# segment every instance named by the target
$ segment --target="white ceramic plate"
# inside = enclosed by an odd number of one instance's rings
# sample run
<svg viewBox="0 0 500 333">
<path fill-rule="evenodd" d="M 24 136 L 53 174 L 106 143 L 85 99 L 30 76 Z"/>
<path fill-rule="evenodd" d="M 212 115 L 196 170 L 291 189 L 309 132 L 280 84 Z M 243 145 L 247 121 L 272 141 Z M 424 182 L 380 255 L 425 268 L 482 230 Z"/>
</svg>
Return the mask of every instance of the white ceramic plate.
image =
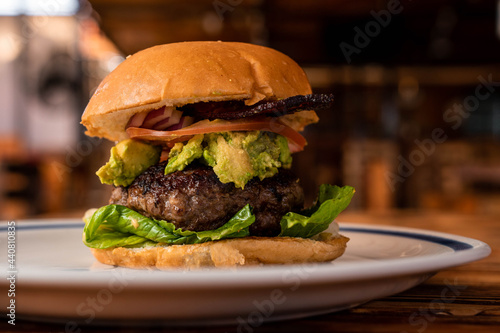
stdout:
<svg viewBox="0 0 500 333">
<path fill-rule="evenodd" d="M 125 319 L 131 323 L 184 324 L 229 323 L 237 324 L 243 330 L 258 326 L 264 321 L 286 319 L 331 312 L 355 306 L 371 300 L 400 292 L 421 283 L 440 270 L 463 264 L 486 257 L 491 251 L 487 244 L 473 239 L 442 233 L 414 229 L 341 223 L 341 233 L 351 239 L 345 255 L 331 263 L 257 267 L 234 269 L 210 269 L 184 272 L 177 271 L 137 270 L 114 267 L 96 263 L 89 250 L 81 242 L 83 223 L 76 220 L 38 220 L 16 222 L 16 255 L 15 272 L 9 267 L 6 245 L 0 251 L 0 270 L 15 275 L 16 316 L 35 319 L 63 321 L 72 328 L 82 324 L 100 324 L 119 319 L 122 324 Z M 8 227 L 5 222 L 0 227 L 1 244 L 6 244 Z M 9 280 L 1 279 L 2 290 L 9 286 Z"/>
</svg>

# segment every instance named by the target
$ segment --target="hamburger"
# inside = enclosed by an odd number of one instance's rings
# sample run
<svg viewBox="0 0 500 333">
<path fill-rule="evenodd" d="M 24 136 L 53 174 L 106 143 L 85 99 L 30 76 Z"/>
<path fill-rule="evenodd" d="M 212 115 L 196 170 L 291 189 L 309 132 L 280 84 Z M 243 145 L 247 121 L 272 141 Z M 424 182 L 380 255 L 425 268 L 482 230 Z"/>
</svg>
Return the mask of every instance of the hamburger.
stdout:
<svg viewBox="0 0 500 333">
<path fill-rule="evenodd" d="M 102 183 L 114 186 L 109 204 L 86 212 L 83 240 L 98 261 L 106 264 L 137 268 L 169 268 L 228 267 L 259 264 L 278 264 L 331 261 L 344 253 L 348 239 L 338 233 L 334 219 L 349 203 L 354 193 L 354 188 L 325 185 L 320 186 L 318 198 L 312 207 L 304 208 L 304 194 L 297 177 L 291 172 L 292 154 L 304 149 L 307 140 L 298 132 L 319 120 L 315 111 L 331 108 L 334 96 L 326 94 L 313 94 L 305 73 L 292 59 L 274 49 L 250 44 L 229 42 L 182 42 L 151 47 L 130 56 L 103 80 L 91 98 L 82 116 L 82 123 L 87 129 L 86 135 L 105 138 L 116 142 L 110 153 L 110 160 L 96 172 Z"/>
</svg>

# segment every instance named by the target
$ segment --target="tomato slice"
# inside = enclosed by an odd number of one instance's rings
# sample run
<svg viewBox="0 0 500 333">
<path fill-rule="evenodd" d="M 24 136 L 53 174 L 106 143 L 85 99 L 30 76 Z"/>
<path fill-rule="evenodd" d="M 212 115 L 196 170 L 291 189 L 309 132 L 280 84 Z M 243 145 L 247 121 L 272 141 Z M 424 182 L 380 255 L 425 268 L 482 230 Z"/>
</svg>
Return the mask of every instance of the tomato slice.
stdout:
<svg viewBox="0 0 500 333">
<path fill-rule="evenodd" d="M 256 130 L 273 132 L 281 135 L 285 137 L 289 140 L 289 145 L 291 153 L 301 151 L 307 143 L 304 137 L 299 133 L 290 127 L 282 123 L 276 118 L 261 118 L 249 120 L 242 119 L 233 121 L 221 120 L 203 120 L 186 127 L 172 131 L 160 131 L 135 127 L 130 127 L 125 130 L 130 138 L 159 142 L 164 142 L 169 145 L 175 142 L 179 142 L 188 140 L 194 135 L 218 132 L 241 131 L 249 131 Z"/>
</svg>

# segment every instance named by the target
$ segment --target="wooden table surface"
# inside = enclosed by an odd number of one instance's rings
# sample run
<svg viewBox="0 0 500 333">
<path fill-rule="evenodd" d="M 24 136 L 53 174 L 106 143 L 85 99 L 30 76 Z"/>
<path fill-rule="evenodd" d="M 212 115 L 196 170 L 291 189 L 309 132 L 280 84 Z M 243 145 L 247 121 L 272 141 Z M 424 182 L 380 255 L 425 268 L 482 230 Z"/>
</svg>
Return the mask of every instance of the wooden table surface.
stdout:
<svg viewBox="0 0 500 333">
<path fill-rule="evenodd" d="M 135 332 L 139 331 L 172 332 L 265 332 L 402 332 L 412 333 L 435 332 L 500 332 L 500 216 L 484 216 L 442 213 L 398 211 L 386 213 L 344 212 L 338 219 L 344 221 L 412 227 L 440 231 L 461 235 L 481 240 L 491 245 L 492 253 L 488 258 L 462 266 L 442 271 L 421 285 L 396 295 L 372 301 L 355 308 L 330 314 L 294 320 L 263 324 L 255 329 L 239 329 L 235 326 L 170 328 L 162 327 L 145 327 L 137 328 L 124 326 L 119 323 L 111 327 L 81 327 L 81 332 Z M 16 326 L 8 325 L 5 316 L 0 322 L 0 332 L 65 332 L 64 324 L 53 324 L 16 320 Z M 456 297 L 451 301 L 442 301 L 443 293 L 449 291 L 450 285 L 454 286 Z"/>
</svg>

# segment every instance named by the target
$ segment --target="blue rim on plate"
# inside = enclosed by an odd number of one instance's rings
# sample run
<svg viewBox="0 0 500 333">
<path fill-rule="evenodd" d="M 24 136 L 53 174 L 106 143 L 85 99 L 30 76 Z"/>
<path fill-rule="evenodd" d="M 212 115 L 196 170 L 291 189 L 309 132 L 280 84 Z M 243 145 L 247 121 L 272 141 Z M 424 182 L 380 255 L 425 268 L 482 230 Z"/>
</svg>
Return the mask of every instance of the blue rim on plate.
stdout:
<svg viewBox="0 0 500 333">
<path fill-rule="evenodd" d="M 340 232 L 360 232 L 383 235 L 402 237 L 421 240 L 429 242 L 434 243 L 448 247 L 456 251 L 461 251 L 473 248 L 471 244 L 443 237 L 406 231 L 388 230 L 381 230 L 364 228 L 340 227 Z"/>
</svg>

